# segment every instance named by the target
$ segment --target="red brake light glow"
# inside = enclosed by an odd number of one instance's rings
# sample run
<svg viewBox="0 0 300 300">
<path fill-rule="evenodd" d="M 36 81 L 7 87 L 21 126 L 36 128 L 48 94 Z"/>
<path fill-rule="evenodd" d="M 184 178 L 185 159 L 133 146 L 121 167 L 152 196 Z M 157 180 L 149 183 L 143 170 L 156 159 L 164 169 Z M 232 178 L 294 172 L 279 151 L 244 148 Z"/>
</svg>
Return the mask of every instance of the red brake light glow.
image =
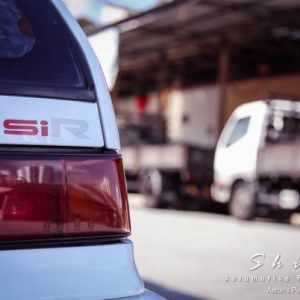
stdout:
<svg viewBox="0 0 300 300">
<path fill-rule="evenodd" d="M 79 156 L 59 156 L 53 155 L 45 156 L 21 155 L 0 155 L 0 241 L 38 239 L 62 237 L 77 237 L 102 236 L 118 234 L 125 235 L 130 234 L 130 224 L 126 188 L 121 157 Z"/>
</svg>

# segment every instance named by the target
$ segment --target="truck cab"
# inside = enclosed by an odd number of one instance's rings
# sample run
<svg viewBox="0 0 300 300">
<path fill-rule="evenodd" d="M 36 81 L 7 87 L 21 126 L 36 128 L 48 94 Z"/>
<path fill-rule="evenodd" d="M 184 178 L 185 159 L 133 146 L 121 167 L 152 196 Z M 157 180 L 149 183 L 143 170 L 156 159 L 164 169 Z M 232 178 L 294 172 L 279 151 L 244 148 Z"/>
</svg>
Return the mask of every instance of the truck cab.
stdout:
<svg viewBox="0 0 300 300">
<path fill-rule="evenodd" d="M 217 145 L 214 161 L 214 182 L 211 189 L 213 200 L 228 205 L 229 213 L 241 219 L 250 219 L 260 214 L 267 215 L 274 211 L 284 212 L 288 216 L 299 207 L 298 199 L 299 195 L 296 185 L 300 173 L 295 166 L 296 161 L 297 145 L 296 127 L 300 120 L 299 105 L 287 100 L 269 100 L 267 101 L 256 101 L 239 106 L 232 114 L 224 128 Z"/>
</svg>

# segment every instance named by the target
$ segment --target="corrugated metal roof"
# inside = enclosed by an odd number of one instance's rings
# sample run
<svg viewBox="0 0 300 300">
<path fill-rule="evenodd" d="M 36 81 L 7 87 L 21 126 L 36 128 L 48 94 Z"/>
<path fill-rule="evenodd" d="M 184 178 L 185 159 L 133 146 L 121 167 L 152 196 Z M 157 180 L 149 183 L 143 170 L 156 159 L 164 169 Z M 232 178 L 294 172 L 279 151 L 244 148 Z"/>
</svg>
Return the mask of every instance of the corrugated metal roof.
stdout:
<svg viewBox="0 0 300 300">
<path fill-rule="evenodd" d="M 197 81 L 207 82 L 216 80 L 218 65 L 218 57 L 220 50 L 225 44 L 230 46 L 232 50 L 233 69 L 236 74 L 231 74 L 232 77 L 245 77 L 255 75 L 255 70 L 244 70 L 248 64 L 256 64 L 267 63 L 275 66 L 276 72 L 284 72 L 284 68 L 293 71 L 293 67 L 300 56 L 299 48 L 300 38 L 300 0 L 178 0 L 110 25 L 120 28 L 120 44 L 119 59 L 120 65 L 119 88 L 127 91 L 143 86 L 147 89 L 152 89 L 163 76 L 170 84 L 180 75 L 182 80 L 188 84 Z M 286 64 L 290 56 L 291 62 L 291 68 Z M 106 26 L 95 31 L 102 31 L 110 26 Z"/>
</svg>

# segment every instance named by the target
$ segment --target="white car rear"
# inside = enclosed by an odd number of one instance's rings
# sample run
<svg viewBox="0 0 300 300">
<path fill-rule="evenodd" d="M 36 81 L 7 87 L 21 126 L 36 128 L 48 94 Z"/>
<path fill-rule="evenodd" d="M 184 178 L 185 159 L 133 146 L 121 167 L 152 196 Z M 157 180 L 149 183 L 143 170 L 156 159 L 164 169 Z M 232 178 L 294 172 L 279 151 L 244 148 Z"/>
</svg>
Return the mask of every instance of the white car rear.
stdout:
<svg viewBox="0 0 300 300">
<path fill-rule="evenodd" d="M 133 299 L 163 299 L 146 291 L 134 264 L 132 244 L 128 238 L 131 231 L 126 187 L 121 156 L 118 154 L 119 140 L 112 103 L 98 62 L 84 34 L 77 23 L 60 0 L 0 0 L 0 215 L 0 266 L 1 298 L 7 300 L 62 299 L 66 300 Z"/>
</svg>

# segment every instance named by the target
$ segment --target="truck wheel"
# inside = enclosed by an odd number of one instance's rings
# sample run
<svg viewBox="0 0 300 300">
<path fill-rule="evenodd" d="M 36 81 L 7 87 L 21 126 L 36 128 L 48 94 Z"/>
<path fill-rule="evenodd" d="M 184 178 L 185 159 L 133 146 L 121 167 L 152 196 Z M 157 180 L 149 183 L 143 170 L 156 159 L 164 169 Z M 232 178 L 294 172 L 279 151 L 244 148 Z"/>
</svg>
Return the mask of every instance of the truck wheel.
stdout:
<svg viewBox="0 0 300 300">
<path fill-rule="evenodd" d="M 162 197 L 162 190 L 163 178 L 161 173 L 157 170 L 147 170 L 140 175 L 139 182 L 139 192 L 144 195 L 146 203 L 146 206 L 150 208 L 164 208 L 165 206 Z"/>
<path fill-rule="evenodd" d="M 256 206 L 253 186 L 251 184 L 243 182 L 244 183 L 237 183 L 234 187 L 232 193 L 231 200 L 229 204 L 229 213 L 237 218 L 241 220 L 251 220 L 255 215 Z"/>
</svg>

